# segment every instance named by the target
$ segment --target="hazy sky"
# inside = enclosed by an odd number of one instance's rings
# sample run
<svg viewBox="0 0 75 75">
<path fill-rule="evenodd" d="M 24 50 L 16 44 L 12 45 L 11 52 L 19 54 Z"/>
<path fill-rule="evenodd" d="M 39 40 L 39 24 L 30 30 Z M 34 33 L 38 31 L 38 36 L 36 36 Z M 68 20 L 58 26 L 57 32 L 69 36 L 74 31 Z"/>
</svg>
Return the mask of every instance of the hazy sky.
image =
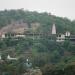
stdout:
<svg viewBox="0 0 75 75">
<path fill-rule="evenodd" d="M 56 15 L 59 16 L 64 17 L 68 17 L 68 18 L 73 20 L 74 18 L 75 20 L 75 0 L 0 0 L 0 10 L 9 9 L 17 9 L 24 8 L 25 10 L 36 11 L 42 12 L 46 11 L 47 12 L 51 12 L 51 13 Z"/>
</svg>

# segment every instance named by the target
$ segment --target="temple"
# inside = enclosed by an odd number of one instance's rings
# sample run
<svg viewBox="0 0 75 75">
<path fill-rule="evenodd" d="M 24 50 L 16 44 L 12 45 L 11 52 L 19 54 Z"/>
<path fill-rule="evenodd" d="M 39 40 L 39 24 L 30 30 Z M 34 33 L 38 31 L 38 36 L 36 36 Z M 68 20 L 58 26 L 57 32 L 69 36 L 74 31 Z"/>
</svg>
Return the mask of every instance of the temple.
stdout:
<svg viewBox="0 0 75 75">
<path fill-rule="evenodd" d="M 38 33 L 34 32 L 30 32 L 28 28 L 27 30 L 26 28 L 25 33 L 15 33 L 11 32 L 1 33 L 0 31 L 0 39 L 10 38 L 8 37 L 10 37 L 14 39 L 23 38 L 30 38 L 37 39 L 44 38 L 46 36 L 50 38 L 52 39 L 50 40 L 55 40 L 57 42 L 63 42 L 68 39 L 73 42 L 75 42 L 75 35 L 73 35 L 69 32 L 71 31 L 67 31 L 64 33 L 59 33 L 58 35 L 57 29 L 55 24 L 53 24 L 51 29 L 51 33 L 49 30 L 49 32 L 45 34 L 46 33 L 40 33 L 36 32 Z M 31 28 L 33 29 L 35 28 Z M 38 25 L 38 24 L 37 23 L 37 25 Z M 37 27 L 37 26 L 36 25 L 36 27 Z M 34 31 L 35 31 L 36 30 L 34 30 Z"/>
<path fill-rule="evenodd" d="M 54 23 L 52 26 L 52 34 L 56 35 L 56 27 Z"/>
</svg>

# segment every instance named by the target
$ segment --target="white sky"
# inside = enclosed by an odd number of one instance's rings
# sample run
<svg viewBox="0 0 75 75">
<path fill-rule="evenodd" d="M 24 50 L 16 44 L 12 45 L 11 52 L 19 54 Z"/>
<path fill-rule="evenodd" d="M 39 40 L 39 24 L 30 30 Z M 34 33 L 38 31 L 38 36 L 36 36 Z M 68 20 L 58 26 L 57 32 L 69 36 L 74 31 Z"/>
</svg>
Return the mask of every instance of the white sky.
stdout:
<svg viewBox="0 0 75 75">
<path fill-rule="evenodd" d="M 67 17 L 72 20 L 75 19 L 75 7 L 74 9 L 75 5 L 75 0 L 0 0 L 0 10 L 9 9 L 17 9 L 24 8 L 26 10 L 34 11 L 45 12 L 43 11 L 49 12 L 55 15 L 63 17 Z"/>
</svg>

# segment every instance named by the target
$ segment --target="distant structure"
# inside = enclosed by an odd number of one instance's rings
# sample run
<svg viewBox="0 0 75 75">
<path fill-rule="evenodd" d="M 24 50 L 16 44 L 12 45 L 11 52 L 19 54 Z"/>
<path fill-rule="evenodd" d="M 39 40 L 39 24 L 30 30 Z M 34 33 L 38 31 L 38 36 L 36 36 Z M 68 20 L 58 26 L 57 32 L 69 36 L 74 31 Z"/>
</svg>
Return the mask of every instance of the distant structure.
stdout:
<svg viewBox="0 0 75 75">
<path fill-rule="evenodd" d="M 5 38 L 5 34 L 1 34 L 3 35 L 0 37 Z"/>
<path fill-rule="evenodd" d="M 0 56 L 0 60 L 2 60 L 1 55 Z"/>
<path fill-rule="evenodd" d="M 51 34 L 55 36 L 52 36 L 52 40 L 56 40 L 56 42 L 63 42 L 67 39 L 70 39 L 70 41 L 75 39 L 75 37 L 72 35 L 71 34 L 69 31 L 67 31 L 63 34 L 61 33 L 57 34 L 56 31 L 57 33 L 56 29 L 56 25 L 54 23 L 52 26 L 52 33 Z"/>
<path fill-rule="evenodd" d="M 59 34 L 58 36 L 57 34 L 56 42 L 64 42 L 65 40 L 65 35 L 63 34 Z"/>
<path fill-rule="evenodd" d="M 26 59 L 27 63 L 29 60 L 30 59 Z"/>
<path fill-rule="evenodd" d="M 55 24 L 53 24 L 52 29 L 52 34 L 56 34 L 56 28 Z"/>
<path fill-rule="evenodd" d="M 63 42 L 67 39 L 68 39 L 73 42 L 75 42 L 75 35 L 73 35 L 69 32 L 71 31 L 66 31 L 65 33 L 61 33 L 57 34 L 57 30 L 55 29 L 57 29 L 55 24 L 52 25 L 50 33 L 49 31 L 46 33 L 45 33 L 41 31 L 40 33 L 36 30 L 39 29 L 40 25 L 40 23 L 36 23 L 38 22 L 29 24 L 27 23 L 23 23 L 22 21 L 20 22 L 13 22 L 9 25 L 5 27 L 2 28 L 2 30 L 0 30 L 0 39 L 2 39 L 9 38 L 9 37 L 13 39 L 18 40 L 20 38 L 31 38 L 32 40 L 32 37 L 34 41 L 35 37 L 37 39 L 43 38 L 47 36 L 48 37 L 52 40 L 55 40 L 57 42 Z M 8 59 L 14 59 L 12 58 L 8 56 Z"/>
<path fill-rule="evenodd" d="M 9 54 L 7 57 L 8 60 L 17 60 L 17 58 L 11 58 Z"/>
<path fill-rule="evenodd" d="M 29 59 L 26 59 L 26 66 L 27 68 L 31 68 L 32 67 L 32 63 L 30 63 Z"/>
<path fill-rule="evenodd" d="M 69 36 L 68 37 L 70 36 L 70 32 L 68 31 L 66 31 L 65 36 Z"/>
</svg>

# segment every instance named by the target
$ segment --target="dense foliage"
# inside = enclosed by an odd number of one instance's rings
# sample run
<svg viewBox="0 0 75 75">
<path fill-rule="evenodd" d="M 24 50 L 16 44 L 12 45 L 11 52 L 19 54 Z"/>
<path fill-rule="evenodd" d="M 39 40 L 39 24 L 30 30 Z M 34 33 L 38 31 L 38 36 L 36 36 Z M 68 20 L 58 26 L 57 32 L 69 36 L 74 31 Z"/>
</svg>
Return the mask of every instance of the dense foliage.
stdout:
<svg viewBox="0 0 75 75">
<path fill-rule="evenodd" d="M 22 74 L 26 72 L 25 60 L 28 58 L 31 60 L 29 61 L 33 63 L 33 67 L 37 66 L 40 67 L 43 73 L 43 75 L 64 75 L 62 74 L 67 75 L 74 75 L 75 67 L 75 66 L 72 65 L 75 65 L 75 64 L 71 65 L 69 64 L 75 62 L 75 45 L 74 45 L 68 40 L 64 41 L 66 42 L 59 43 L 54 40 L 53 41 L 48 37 L 50 36 L 46 36 L 44 35 L 43 34 L 42 39 L 24 38 L 18 38 L 18 40 L 11 38 L 11 37 L 3 39 L 0 40 L 0 51 L 3 61 L 0 61 L 0 75 L 24 75 Z M 75 33 L 75 25 L 74 27 L 75 21 L 70 21 L 69 19 L 55 16 L 47 13 L 46 12 L 42 13 L 26 11 L 22 10 L 24 9 L 20 9 L 18 10 L 10 10 L 0 11 L 0 26 L 1 28 L 9 24 L 13 21 L 21 21 L 21 19 L 24 23 L 25 22 L 29 24 L 35 22 L 36 22 L 40 23 L 40 27 L 38 31 L 43 31 L 45 33 L 49 31 L 51 27 L 52 24 L 55 23 L 57 27 L 58 33 L 65 32 L 67 30 L 71 31 L 72 35 L 73 34 Z M 12 61 L 6 60 L 6 58 L 8 54 L 15 57 L 19 58 L 20 59 L 16 61 Z M 30 53 L 31 54 L 26 54 L 26 53 Z"/>
<path fill-rule="evenodd" d="M 58 33 L 63 32 L 65 32 L 67 30 L 72 31 L 70 32 L 75 33 L 75 25 L 74 27 L 75 21 L 71 21 L 67 18 L 58 17 L 50 14 L 51 13 L 42 12 L 44 13 L 39 13 L 35 11 L 33 12 L 29 11 L 25 11 L 22 9 L 18 9 L 20 10 L 10 10 L 0 11 L 0 27 L 1 27 L 5 26 L 9 24 L 13 21 L 18 21 L 23 20 L 23 22 L 27 22 L 29 24 L 30 23 L 37 22 L 41 24 L 41 25 L 45 30 L 43 31 L 46 31 L 50 29 L 52 24 L 55 23 L 58 31 L 57 30 Z"/>
</svg>

